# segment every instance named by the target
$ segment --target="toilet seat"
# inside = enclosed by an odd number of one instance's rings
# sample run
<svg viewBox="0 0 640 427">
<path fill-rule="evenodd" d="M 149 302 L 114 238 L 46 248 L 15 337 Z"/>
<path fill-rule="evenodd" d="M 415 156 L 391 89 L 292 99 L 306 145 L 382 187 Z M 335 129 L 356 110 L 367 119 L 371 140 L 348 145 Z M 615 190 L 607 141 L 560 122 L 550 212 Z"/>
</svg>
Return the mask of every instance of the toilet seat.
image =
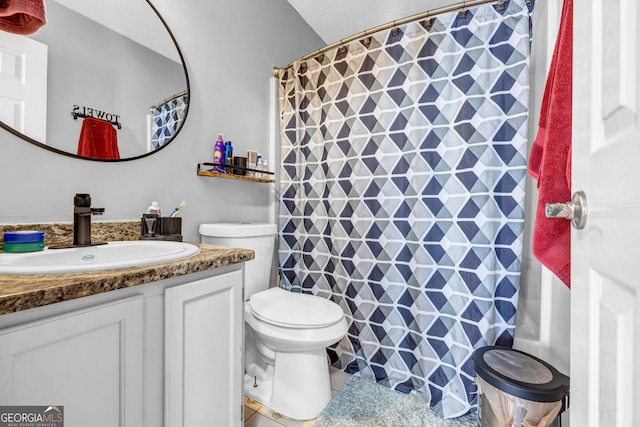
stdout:
<svg viewBox="0 0 640 427">
<path fill-rule="evenodd" d="M 286 291 L 280 288 L 272 288 L 255 294 L 250 298 L 249 305 L 252 314 L 259 320 L 269 324 L 295 329 L 324 328 L 335 324 L 343 320 L 344 314 L 340 306 L 329 300 L 316 296 Z"/>
</svg>

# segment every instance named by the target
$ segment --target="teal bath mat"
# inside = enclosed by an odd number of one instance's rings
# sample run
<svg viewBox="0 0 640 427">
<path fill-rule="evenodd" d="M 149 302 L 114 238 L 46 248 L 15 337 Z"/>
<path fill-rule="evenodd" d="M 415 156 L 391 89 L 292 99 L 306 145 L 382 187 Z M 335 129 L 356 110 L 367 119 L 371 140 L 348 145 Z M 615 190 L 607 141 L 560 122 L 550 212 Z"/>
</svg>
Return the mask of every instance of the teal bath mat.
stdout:
<svg viewBox="0 0 640 427">
<path fill-rule="evenodd" d="M 467 416 L 453 420 L 446 420 L 439 418 L 417 395 L 404 394 L 353 375 L 345 384 L 337 396 L 333 398 L 317 419 L 313 427 L 477 427 L 476 416 Z"/>
</svg>

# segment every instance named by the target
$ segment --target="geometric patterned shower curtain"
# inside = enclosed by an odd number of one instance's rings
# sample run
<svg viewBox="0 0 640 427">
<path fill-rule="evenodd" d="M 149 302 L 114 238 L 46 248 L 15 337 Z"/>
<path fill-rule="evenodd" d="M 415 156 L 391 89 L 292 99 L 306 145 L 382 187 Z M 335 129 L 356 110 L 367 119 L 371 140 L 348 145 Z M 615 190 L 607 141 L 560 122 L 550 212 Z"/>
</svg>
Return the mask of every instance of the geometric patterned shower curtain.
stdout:
<svg viewBox="0 0 640 427">
<path fill-rule="evenodd" d="M 161 147 L 173 139 L 181 127 L 187 114 L 189 98 L 187 92 L 182 92 L 164 101 L 160 104 L 150 108 L 151 122 L 150 126 L 149 151 L 152 151 Z"/>
<path fill-rule="evenodd" d="M 283 288 L 329 298 L 342 307 L 350 324 L 347 336 L 328 351 L 334 365 L 400 391 L 417 393 L 445 418 L 461 416 L 475 407 L 474 374 L 470 358 L 475 347 L 512 343 L 518 297 L 524 220 L 524 187 L 526 168 L 530 35 L 530 12 L 524 0 L 510 0 L 504 9 L 491 4 L 468 10 L 466 15 L 450 13 L 372 35 L 304 62 L 298 61 L 280 79 L 280 97 L 282 140 L 279 227 L 280 235 L 279 258 Z"/>
</svg>

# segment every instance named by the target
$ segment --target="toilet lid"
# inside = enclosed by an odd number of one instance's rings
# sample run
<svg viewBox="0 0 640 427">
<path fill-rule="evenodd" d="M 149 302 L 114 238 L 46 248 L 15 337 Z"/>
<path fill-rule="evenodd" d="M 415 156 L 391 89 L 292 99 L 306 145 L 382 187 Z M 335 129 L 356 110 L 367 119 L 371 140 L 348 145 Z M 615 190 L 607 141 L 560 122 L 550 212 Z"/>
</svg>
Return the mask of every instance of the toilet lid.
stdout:
<svg viewBox="0 0 640 427">
<path fill-rule="evenodd" d="M 340 306 L 327 299 L 316 296 L 286 291 L 280 288 L 272 288 L 255 294 L 250 299 L 250 305 L 251 313 L 258 319 L 264 322 L 278 326 L 285 326 L 291 328 L 317 328 L 329 326 L 338 322 L 343 318 L 344 314 Z"/>
</svg>

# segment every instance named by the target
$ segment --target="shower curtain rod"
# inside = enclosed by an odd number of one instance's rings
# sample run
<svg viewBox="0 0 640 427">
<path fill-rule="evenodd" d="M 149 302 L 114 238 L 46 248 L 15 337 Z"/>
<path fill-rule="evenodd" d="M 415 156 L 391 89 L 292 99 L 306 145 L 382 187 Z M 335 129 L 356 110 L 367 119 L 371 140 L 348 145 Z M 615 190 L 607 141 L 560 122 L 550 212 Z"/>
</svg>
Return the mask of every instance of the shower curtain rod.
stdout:
<svg viewBox="0 0 640 427">
<path fill-rule="evenodd" d="M 446 6 L 417 14 L 374 27 L 333 43 L 304 56 L 299 59 L 301 61 L 307 60 L 334 48 L 378 32 L 411 22 L 460 9 L 464 10 L 468 8 L 482 5 L 490 3 L 503 4 L 508 0 L 472 0 L 470 1 L 463 1 L 450 6 Z M 282 68 L 275 66 L 271 69 L 275 78 L 279 78 L 281 71 L 293 67 L 293 62 Z M 530 4 L 533 0 L 526 0 L 526 4 Z"/>
<path fill-rule="evenodd" d="M 152 110 L 167 103 L 176 99 L 183 96 L 188 95 L 188 91 L 184 90 L 169 97 L 159 103 L 160 104 L 150 106 L 149 110 Z"/>
</svg>

